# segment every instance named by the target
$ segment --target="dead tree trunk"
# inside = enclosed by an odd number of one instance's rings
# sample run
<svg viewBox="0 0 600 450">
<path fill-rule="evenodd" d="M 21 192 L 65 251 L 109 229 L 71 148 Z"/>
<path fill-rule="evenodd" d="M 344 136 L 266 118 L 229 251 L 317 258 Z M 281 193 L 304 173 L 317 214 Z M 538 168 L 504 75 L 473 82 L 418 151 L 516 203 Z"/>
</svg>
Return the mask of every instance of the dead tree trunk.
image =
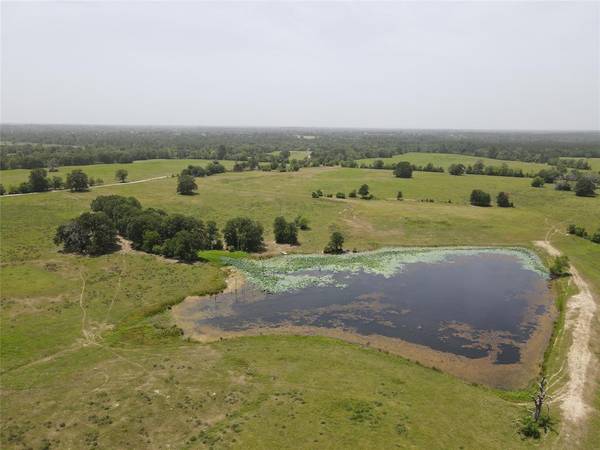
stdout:
<svg viewBox="0 0 600 450">
<path fill-rule="evenodd" d="M 545 377 L 542 378 L 538 385 L 538 390 L 537 394 L 533 397 L 534 405 L 535 406 L 533 414 L 533 418 L 535 422 L 538 422 L 542 412 L 542 409 L 547 398 L 548 397 L 546 388 L 547 386 L 547 381 Z"/>
</svg>

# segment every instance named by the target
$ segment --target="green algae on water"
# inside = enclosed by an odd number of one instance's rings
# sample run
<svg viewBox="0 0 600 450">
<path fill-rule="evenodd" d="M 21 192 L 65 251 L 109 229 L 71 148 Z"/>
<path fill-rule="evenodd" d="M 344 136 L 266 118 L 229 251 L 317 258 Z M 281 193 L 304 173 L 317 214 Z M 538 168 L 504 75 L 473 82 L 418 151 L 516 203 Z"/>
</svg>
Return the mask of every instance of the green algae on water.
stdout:
<svg viewBox="0 0 600 450">
<path fill-rule="evenodd" d="M 528 249 L 520 247 L 440 247 L 434 248 L 409 247 L 405 248 L 385 248 L 373 251 L 335 255 L 325 255 L 317 254 L 281 256 L 263 260 L 223 258 L 223 262 L 241 270 L 249 281 L 264 291 L 272 293 L 280 293 L 299 289 L 310 286 L 336 285 L 337 282 L 330 273 L 343 272 L 355 273 L 359 271 L 390 277 L 402 271 L 407 264 L 420 263 L 433 264 L 443 262 L 454 256 L 466 256 L 486 254 L 505 255 L 517 258 L 524 270 L 531 270 L 547 278 L 548 272 L 537 255 Z M 313 273 L 323 271 L 323 275 Z"/>
</svg>

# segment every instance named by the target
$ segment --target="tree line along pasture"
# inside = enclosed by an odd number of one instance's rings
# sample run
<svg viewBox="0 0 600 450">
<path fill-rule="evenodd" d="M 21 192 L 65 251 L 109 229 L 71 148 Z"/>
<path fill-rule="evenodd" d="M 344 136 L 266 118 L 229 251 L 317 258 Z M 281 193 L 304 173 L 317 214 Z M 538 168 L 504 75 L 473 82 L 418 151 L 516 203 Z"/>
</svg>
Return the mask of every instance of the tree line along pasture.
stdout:
<svg viewBox="0 0 600 450">
<path fill-rule="evenodd" d="M 329 441 L 348 447 L 522 448 L 564 446 L 566 437 L 549 432 L 541 443 L 522 439 L 515 426 L 529 399 L 530 391 L 498 391 L 468 383 L 401 358 L 328 338 L 291 336 L 260 336 L 203 344 L 183 341 L 169 314 L 169 307 L 187 296 L 214 293 L 225 287 L 225 274 L 214 263 L 174 264 L 153 255 L 120 251 L 95 258 L 60 253 L 52 241 L 57 226 L 88 210 L 97 195 L 135 196 L 145 206 L 216 222 L 221 229 L 229 219 L 242 215 L 263 223 L 266 241 L 273 241 L 273 220 L 279 215 L 291 220 L 300 214 L 310 220 L 310 229 L 301 232 L 293 252 L 321 252 L 334 231 L 344 234 L 344 249 L 370 250 L 386 246 L 516 245 L 527 246 L 551 233 L 552 243 L 564 253 L 595 290 L 600 293 L 600 245 L 565 233 L 570 222 L 594 231 L 600 223 L 600 197 L 577 197 L 571 192 L 555 191 L 551 185 L 533 189 L 531 179 L 440 173 L 414 172 L 411 179 L 395 178 L 391 171 L 318 166 L 294 172 L 230 172 L 197 179 L 198 195 L 177 195 L 175 176 L 140 184 L 125 183 L 80 193 L 64 191 L 0 199 L 2 248 L 1 347 L 3 422 L 1 429 L 1 447 L 112 447 L 167 446 L 175 448 L 219 447 L 248 448 L 280 447 L 291 441 L 309 449 Z M 128 169 L 130 181 L 178 173 L 186 166 L 206 163 L 194 159 L 141 161 L 132 163 L 82 166 L 85 173 L 111 183 L 118 168 Z M 508 192 L 516 208 L 479 208 L 469 205 L 469 194 L 476 188 L 492 194 Z M 470 163 L 466 155 L 404 154 L 393 159 L 447 166 L 453 162 Z M 373 200 L 312 198 L 311 191 L 348 192 L 367 183 Z M 576 445 L 593 449 L 599 441 L 600 417 L 593 412 L 588 432 Z M 4 185 L 27 180 L 28 169 L 0 171 Z M 549 371 L 558 371 L 563 360 L 556 356 L 548 358 Z M 565 281 L 557 284 L 559 298 L 571 289 Z M 560 340 L 553 354 L 562 355 L 567 340 Z M 506 162 L 527 169 L 530 163 Z M 75 167 L 61 167 L 60 176 Z M 403 201 L 396 200 L 398 190 L 403 192 Z M 234 161 L 224 161 L 229 170 Z"/>
</svg>

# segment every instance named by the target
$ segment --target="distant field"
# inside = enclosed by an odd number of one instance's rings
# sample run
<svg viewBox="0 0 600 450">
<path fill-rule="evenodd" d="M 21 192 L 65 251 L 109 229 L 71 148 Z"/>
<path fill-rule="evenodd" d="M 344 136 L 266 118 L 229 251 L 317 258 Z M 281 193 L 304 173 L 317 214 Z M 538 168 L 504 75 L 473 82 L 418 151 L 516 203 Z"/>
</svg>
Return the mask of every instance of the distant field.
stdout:
<svg viewBox="0 0 600 450">
<path fill-rule="evenodd" d="M 103 179 L 104 183 L 107 184 L 116 182 L 115 177 L 115 172 L 119 169 L 123 168 L 127 170 L 129 175 L 127 180 L 131 181 L 168 175 L 177 174 L 184 168 L 191 164 L 205 166 L 210 160 L 188 159 L 169 159 L 167 160 L 152 160 L 136 161 L 130 164 L 101 164 L 77 166 L 60 166 L 58 172 L 49 173 L 49 177 L 56 176 L 60 176 L 65 180 L 68 173 L 75 169 L 80 169 L 87 173 L 91 177 Z M 25 169 L 0 170 L 0 182 L 4 185 L 7 190 L 9 186 L 17 185 L 28 180 L 30 170 Z M 220 161 L 224 166 L 229 169 L 233 167 L 234 161 Z"/>
<path fill-rule="evenodd" d="M 465 165 L 472 165 L 478 161 L 483 161 L 485 165 L 499 166 L 505 163 L 512 168 L 518 168 L 522 169 L 524 173 L 536 173 L 543 169 L 550 167 L 546 164 L 530 163 L 518 161 L 506 161 L 487 158 L 483 158 L 467 155 L 435 153 L 410 152 L 400 155 L 396 155 L 390 158 L 371 158 L 358 160 L 359 165 L 360 163 L 372 164 L 375 160 L 380 159 L 387 163 L 396 163 L 400 161 L 407 161 L 416 165 L 425 165 L 430 162 L 437 166 L 441 166 L 446 170 L 452 164 L 457 163 L 461 163 Z"/>
<path fill-rule="evenodd" d="M 234 172 L 198 179 L 199 193 L 194 196 L 176 196 L 174 178 L 143 183 L 119 185 L 79 194 L 64 191 L 0 199 L 2 248 L 0 259 L 2 270 L 0 353 L 2 371 L 1 448 L 44 447 L 46 438 L 56 448 L 167 448 L 281 448 L 291 444 L 306 449 L 330 445 L 348 448 L 567 448 L 552 432 L 540 443 L 523 440 L 516 431 L 516 420 L 526 412 L 527 392 L 500 392 L 466 383 L 448 375 L 381 352 L 320 337 L 266 336 L 229 340 L 207 345 L 185 342 L 175 330 L 167 307 L 187 295 L 219 291 L 224 285 L 223 274 L 215 264 L 169 264 L 149 255 L 115 253 L 95 258 L 61 254 L 51 241 L 56 226 L 87 209 L 96 195 L 134 195 L 145 205 L 216 221 L 221 227 L 231 216 L 246 215 L 263 222 L 267 242 L 273 239 L 271 228 L 274 217 L 281 214 L 291 219 L 300 213 L 310 220 L 310 230 L 300 232 L 298 252 L 321 252 L 332 230 L 340 230 L 346 237 L 345 248 L 363 250 L 395 245 L 529 245 L 556 226 L 553 243 L 566 254 L 596 291 L 600 293 L 600 245 L 563 233 L 570 221 L 594 231 L 600 224 L 600 198 L 580 198 L 569 192 L 532 188 L 528 179 L 481 176 L 454 177 L 447 174 L 416 172 L 413 179 L 397 179 L 389 171 L 335 168 L 307 168 L 296 172 Z M 166 160 L 120 165 L 86 166 L 85 171 L 109 182 L 118 166 L 128 168 L 132 180 L 176 173 L 199 160 Z M 493 194 L 508 191 L 517 208 L 478 208 L 468 205 L 469 193 L 477 187 Z M 364 183 L 369 184 L 375 200 L 311 199 L 311 192 L 321 188 L 325 193 L 348 192 Z M 454 156 L 470 164 L 462 155 L 407 154 L 396 159 L 447 166 Z M 599 428 L 594 433 L 580 448 L 594 448 Z M 551 370 L 558 370 L 561 360 L 551 360 Z M 394 200 L 399 189 L 406 200 Z M 214 252 L 205 255 L 209 261 L 219 254 Z M 29 171 L 21 171 L 22 182 Z M 600 423 L 594 412 L 593 424 Z M 420 202 L 429 197 L 434 203 Z"/>
<path fill-rule="evenodd" d="M 310 151 L 306 150 L 307 151 L 290 151 L 290 155 L 289 159 L 291 160 L 294 159 L 301 160 L 305 158 L 310 155 Z M 278 155 L 281 151 L 275 151 L 270 154 Z"/>
</svg>

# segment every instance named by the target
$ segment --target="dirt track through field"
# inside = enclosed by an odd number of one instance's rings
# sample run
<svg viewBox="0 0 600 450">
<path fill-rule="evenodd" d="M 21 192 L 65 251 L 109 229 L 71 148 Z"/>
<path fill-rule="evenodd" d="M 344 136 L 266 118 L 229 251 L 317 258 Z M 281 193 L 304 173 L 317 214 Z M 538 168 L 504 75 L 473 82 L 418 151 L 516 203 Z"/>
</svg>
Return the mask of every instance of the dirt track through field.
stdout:
<svg viewBox="0 0 600 450">
<path fill-rule="evenodd" d="M 122 183 L 121 182 L 91 186 L 88 188 L 91 190 L 99 188 L 118 186 L 123 186 L 153 181 L 168 178 L 168 176 L 161 176 Z M 41 194 L 48 193 L 65 192 L 64 188 L 57 190 L 53 190 L 42 192 L 36 192 L 13 194 L 7 194 L 0 196 L 0 198 L 9 197 L 13 197 L 29 195 Z"/>
<path fill-rule="evenodd" d="M 593 355 L 589 347 L 592 330 L 592 323 L 597 307 L 590 289 L 588 285 L 575 268 L 571 266 L 570 271 L 573 281 L 580 292 L 568 299 L 567 304 L 565 329 L 572 334 L 572 341 L 567 356 L 567 368 L 568 381 L 559 391 L 554 400 L 559 401 L 564 420 L 569 423 L 576 424 L 583 423 L 591 407 L 585 400 L 586 380 L 591 376 Z M 551 245 L 547 236 L 545 241 L 534 241 L 535 245 L 545 250 L 552 256 L 560 256 L 560 251 Z"/>
</svg>

